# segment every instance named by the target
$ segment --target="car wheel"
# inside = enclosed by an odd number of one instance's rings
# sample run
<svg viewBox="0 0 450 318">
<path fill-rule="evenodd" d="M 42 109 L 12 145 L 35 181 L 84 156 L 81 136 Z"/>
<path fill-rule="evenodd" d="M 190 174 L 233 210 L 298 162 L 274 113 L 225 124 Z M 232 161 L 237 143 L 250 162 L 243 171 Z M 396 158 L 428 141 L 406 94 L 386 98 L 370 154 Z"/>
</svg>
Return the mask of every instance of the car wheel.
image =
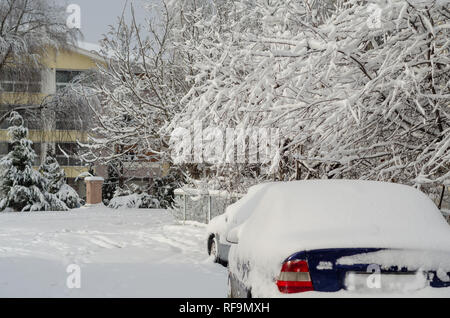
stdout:
<svg viewBox="0 0 450 318">
<path fill-rule="evenodd" d="M 214 238 L 212 238 L 210 245 L 210 254 L 213 258 L 214 262 L 216 262 L 217 263 L 219 258 L 218 257 L 218 253 L 216 239 Z"/>
</svg>

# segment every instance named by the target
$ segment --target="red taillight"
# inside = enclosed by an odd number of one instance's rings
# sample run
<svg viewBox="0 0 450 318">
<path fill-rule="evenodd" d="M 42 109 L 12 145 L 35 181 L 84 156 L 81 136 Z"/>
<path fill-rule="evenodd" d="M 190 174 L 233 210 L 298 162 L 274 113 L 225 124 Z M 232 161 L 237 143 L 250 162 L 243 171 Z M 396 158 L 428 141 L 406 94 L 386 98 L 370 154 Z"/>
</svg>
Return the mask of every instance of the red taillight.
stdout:
<svg viewBox="0 0 450 318">
<path fill-rule="evenodd" d="M 283 293 L 296 293 L 310 291 L 314 290 L 311 280 L 307 261 L 303 260 L 292 260 L 284 263 L 281 270 L 280 276 L 278 277 L 277 284 L 279 291 Z"/>
</svg>

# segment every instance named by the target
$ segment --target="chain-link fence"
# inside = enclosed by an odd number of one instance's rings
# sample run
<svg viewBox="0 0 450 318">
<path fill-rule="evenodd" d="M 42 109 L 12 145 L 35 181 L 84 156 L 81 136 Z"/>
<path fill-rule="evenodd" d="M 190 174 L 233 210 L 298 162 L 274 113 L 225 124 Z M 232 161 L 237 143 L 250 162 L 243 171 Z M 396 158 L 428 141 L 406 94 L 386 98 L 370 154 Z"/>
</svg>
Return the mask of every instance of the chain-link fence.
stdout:
<svg viewBox="0 0 450 318">
<path fill-rule="evenodd" d="M 441 210 L 444 216 L 444 218 L 445 216 L 447 220 L 450 225 L 450 210 Z"/>
<path fill-rule="evenodd" d="M 438 191 L 439 195 L 434 198 L 435 203 L 438 205 L 441 203 L 441 211 L 448 222 L 450 225 L 450 187 L 447 186 L 444 191 L 442 193 Z M 442 202 L 440 202 L 441 200 L 440 194 L 441 196 L 442 194 Z M 441 191 L 442 188 L 437 189 Z"/>
<path fill-rule="evenodd" d="M 185 221 L 195 221 L 203 223 L 208 223 L 213 218 L 224 213 L 227 206 L 234 203 L 241 198 L 244 194 L 230 193 L 225 191 L 211 190 L 201 190 L 184 188 L 175 190 L 175 207 L 173 210 L 174 215 L 178 220 Z"/>
</svg>

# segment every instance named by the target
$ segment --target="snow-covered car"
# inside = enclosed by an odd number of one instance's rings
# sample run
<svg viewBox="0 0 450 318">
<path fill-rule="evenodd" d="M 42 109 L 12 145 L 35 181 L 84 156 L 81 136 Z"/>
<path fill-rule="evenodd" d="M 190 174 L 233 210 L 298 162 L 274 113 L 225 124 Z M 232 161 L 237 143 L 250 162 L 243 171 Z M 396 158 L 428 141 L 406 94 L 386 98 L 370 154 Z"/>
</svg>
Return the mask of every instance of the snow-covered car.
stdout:
<svg viewBox="0 0 450 318">
<path fill-rule="evenodd" d="M 342 180 L 310 180 L 267 184 L 251 197 L 243 207 L 250 216 L 247 220 L 227 233 L 227 240 L 233 243 L 229 255 L 229 293 L 231 297 L 329 296 L 374 295 L 415 295 L 420 296 L 450 294 L 450 227 L 436 206 L 425 194 L 411 187 L 392 183 Z M 235 214 L 244 213 L 236 210 Z"/>
<path fill-rule="evenodd" d="M 266 184 L 263 183 L 249 188 L 248 193 L 242 198 L 233 204 L 227 207 L 225 213 L 214 218 L 210 221 L 207 227 L 207 251 L 214 259 L 214 261 L 227 267 L 228 259 L 228 255 L 230 247 L 230 243 L 226 240 L 228 232 L 235 227 L 243 223 L 249 217 L 252 210 L 249 204 L 252 204 L 258 196 L 260 190 L 264 188 Z"/>
</svg>

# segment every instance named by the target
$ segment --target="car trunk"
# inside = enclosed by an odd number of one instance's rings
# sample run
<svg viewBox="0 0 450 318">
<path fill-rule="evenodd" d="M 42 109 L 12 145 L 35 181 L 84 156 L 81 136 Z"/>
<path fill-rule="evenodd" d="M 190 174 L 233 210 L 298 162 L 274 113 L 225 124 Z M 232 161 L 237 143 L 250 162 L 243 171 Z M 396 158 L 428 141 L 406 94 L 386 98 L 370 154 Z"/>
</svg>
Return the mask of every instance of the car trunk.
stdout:
<svg viewBox="0 0 450 318">
<path fill-rule="evenodd" d="M 288 260 L 301 259 L 307 260 L 311 278 L 315 291 L 332 292 L 343 289 L 357 291 L 408 291 L 421 289 L 426 286 L 437 287 L 450 287 L 450 254 L 443 252 L 416 251 L 410 250 L 370 248 L 336 248 L 334 249 L 320 249 L 297 253 L 288 258 Z"/>
</svg>

